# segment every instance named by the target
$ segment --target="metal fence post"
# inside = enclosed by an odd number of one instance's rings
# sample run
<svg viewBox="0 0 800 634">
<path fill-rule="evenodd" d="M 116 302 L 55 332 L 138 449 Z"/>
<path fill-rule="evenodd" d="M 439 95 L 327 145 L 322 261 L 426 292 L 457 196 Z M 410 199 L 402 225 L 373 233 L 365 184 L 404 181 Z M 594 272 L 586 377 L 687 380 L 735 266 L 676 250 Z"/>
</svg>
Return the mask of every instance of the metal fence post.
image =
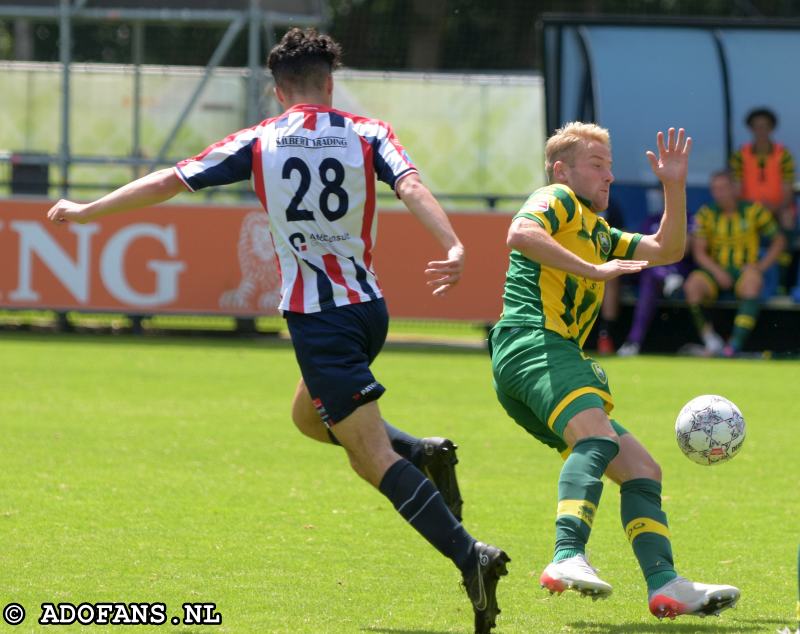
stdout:
<svg viewBox="0 0 800 634">
<path fill-rule="evenodd" d="M 60 15 L 59 22 L 60 44 L 60 60 L 62 68 L 61 113 L 61 139 L 59 153 L 59 163 L 62 177 L 61 192 L 61 197 L 67 198 L 69 187 L 70 141 L 70 67 L 72 51 L 71 14 L 70 0 L 60 0 Z"/>
</svg>

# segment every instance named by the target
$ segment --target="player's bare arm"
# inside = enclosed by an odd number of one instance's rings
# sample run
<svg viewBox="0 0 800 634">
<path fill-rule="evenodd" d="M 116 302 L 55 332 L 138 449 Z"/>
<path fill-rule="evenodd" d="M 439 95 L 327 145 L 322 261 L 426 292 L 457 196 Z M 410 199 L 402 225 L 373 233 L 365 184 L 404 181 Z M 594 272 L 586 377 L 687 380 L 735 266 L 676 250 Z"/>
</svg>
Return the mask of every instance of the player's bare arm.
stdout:
<svg viewBox="0 0 800 634">
<path fill-rule="evenodd" d="M 599 281 L 606 281 L 624 274 L 639 272 L 648 265 L 648 261 L 615 259 L 598 265 L 589 263 L 562 246 L 539 224 L 527 218 L 519 218 L 511 224 L 507 239 L 507 246 L 519 252 L 528 259 L 550 267 L 559 269 L 571 274 Z"/>
<path fill-rule="evenodd" d="M 787 246 L 787 241 L 785 235 L 781 232 L 776 233 L 771 242 L 769 247 L 763 257 L 754 265 L 760 273 L 763 273 L 769 269 L 778 259 Z"/>
<path fill-rule="evenodd" d="M 58 223 L 69 221 L 84 223 L 101 216 L 157 204 L 170 199 L 186 188 L 170 167 L 154 172 L 125 185 L 93 202 L 83 204 L 61 199 L 47 213 L 48 220 Z"/>
<path fill-rule="evenodd" d="M 684 256 L 687 229 L 686 212 L 686 194 L 685 187 L 688 169 L 688 162 L 692 144 L 692 137 L 687 137 L 684 129 L 669 128 L 666 139 L 663 132 L 659 131 L 657 135 L 657 155 L 649 150 L 646 154 L 653 172 L 662 184 L 664 192 L 665 210 L 658 231 L 654 234 L 643 236 L 635 252 L 635 257 L 648 260 L 652 266 L 674 263 Z"/>
<path fill-rule="evenodd" d="M 446 214 L 430 191 L 421 181 L 417 174 L 409 174 L 398 182 L 396 188 L 398 195 L 405 205 L 447 251 L 447 260 L 429 261 L 425 272 L 430 278 L 426 284 L 433 287 L 433 295 L 443 295 L 458 282 L 463 271 L 465 255 L 464 248 L 457 236 Z"/>
<path fill-rule="evenodd" d="M 784 182 L 782 187 L 783 199 L 780 205 L 780 209 L 785 209 L 791 207 L 794 196 L 794 182 Z"/>
</svg>

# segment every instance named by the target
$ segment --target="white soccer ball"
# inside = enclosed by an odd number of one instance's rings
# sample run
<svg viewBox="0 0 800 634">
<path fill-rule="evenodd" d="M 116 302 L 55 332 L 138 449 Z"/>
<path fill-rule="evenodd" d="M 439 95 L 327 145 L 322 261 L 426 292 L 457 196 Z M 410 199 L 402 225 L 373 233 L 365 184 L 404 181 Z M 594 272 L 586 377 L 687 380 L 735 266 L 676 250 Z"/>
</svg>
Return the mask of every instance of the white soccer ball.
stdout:
<svg viewBox="0 0 800 634">
<path fill-rule="evenodd" d="M 715 395 L 702 395 L 691 400 L 682 408 L 677 418 L 675 426 L 676 436 L 679 447 L 690 460 L 702 465 L 712 465 L 730 460 L 739 452 L 745 437 L 745 424 L 743 416 L 736 405 L 724 397 Z"/>
</svg>

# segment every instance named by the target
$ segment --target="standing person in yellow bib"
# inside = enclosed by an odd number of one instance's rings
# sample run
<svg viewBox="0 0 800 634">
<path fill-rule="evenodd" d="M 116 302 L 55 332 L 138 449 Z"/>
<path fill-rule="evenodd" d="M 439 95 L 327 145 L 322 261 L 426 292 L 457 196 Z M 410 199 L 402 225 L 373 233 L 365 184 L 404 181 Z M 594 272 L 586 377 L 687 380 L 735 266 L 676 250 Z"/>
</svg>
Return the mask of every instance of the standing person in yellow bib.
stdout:
<svg viewBox="0 0 800 634">
<path fill-rule="evenodd" d="M 609 596 L 613 588 L 586 562 L 585 549 L 602 494 L 604 474 L 620 485 L 622 524 L 647 582 L 649 610 L 657 617 L 716 614 L 738 602 L 739 590 L 732 586 L 698 584 L 678 576 L 674 568 L 667 518 L 661 507 L 661 469 L 643 446 L 609 415 L 614 405 L 608 379 L 601 366 L 581 350 L 600 309 L 605 281 L 655 265 L 674 263 L 683 256 L 686 238 L 685 186 L 691 142 L 683 130 L 658 133 L 658 154 L 647 152 L 652 169 L 664 187 L 665 210 L 658 230 L 652 235 L 626 233 L 609 226 L 597 213 L 607 208 L 613 178 L 609 132 L 595 124 L 569 123 L 548 139 L 545 150 L 548 185 L 533 193 L 513 220 L 506 240 L 511 251 L 504 293 L 504 312 L 489 336 L 495 391 L 506 412 L 536 439 L 559 452 L 565 459 L 559 478 L 555 554 L 541 575 L 540 584 L 553 593 L 571 589 L 596 599 Z"/>
</svg>

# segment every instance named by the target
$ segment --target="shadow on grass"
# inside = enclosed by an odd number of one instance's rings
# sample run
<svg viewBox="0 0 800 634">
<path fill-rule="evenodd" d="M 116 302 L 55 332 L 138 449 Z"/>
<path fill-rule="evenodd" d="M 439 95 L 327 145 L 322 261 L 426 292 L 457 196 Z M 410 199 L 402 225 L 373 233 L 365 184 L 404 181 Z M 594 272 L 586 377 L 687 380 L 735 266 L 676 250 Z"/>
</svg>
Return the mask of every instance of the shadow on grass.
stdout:
<svg viewBox="0 0 800 634">
<path fill-rule="evenodd" d="M 232 332 L 224 332 L 219 336 L 197 331 L 188 332 L 184 335 L 176 334 L 162 334 L 150 333 L 141 335 L 94 332 L 54 333 L 28 332 L 14 330 L 0 330 L 0 341 L 15 341 L 42 344 L 56 343 L 82 345 L 88 342 L 106 345 L 169 346 L 195 347 L 201 345 L 208 347 L 231 348 L 246 348 L 250 349 L 260 347 L 290 348 L 291 344 L 290 340 L 268 335 L 238 335 Z"/>
<path fill-rule="evenodd" d="M 12 341 L 29 342 L 45 344 L 54 343 L 82 345 L 88 342 L 99 343 L 106 345 L 169 346 L 195 347 L 199 345 L 220 348 L 291 348 L 291 341 L 287 338 L 265 333 L 254 335 L 241 335 L 231 331 L 222 331 L 211 333 L 207 331 L 163 332 L 136 335 L 128 333 L 117 333 L 81 331 L 69 333 L 46 332 L 10 329 L 0 329 L 0 341 Z M 450 344 L 445 341 L 387 341 L 383 350 L 404 353 L 458 354 L 488 356 L 487 350 L 483 347 Z"/>
<path fill-rule="evenodd" d="M 373 632 L 387 634 L 444 634 L 445 630 L 438 631 L 434 630 L 423 630 L 413 629 L 415 630 L 383 627 L 366 627 L 361 629 L 361 631 L 368 632 Z"/>
<path fill-rule="evenodd" d="M 773 632 L 778 628 L 786 625 L 786 620 L 770 619 L 739 619 L 734 623 L 726 623 L 717 619 L 701 621 L 696 618 L 691 621 L 675 622 L 666 623 L 654 622 L 650 624 L 634 623 L 609 623 L 578 621 L 566 624 L 577 631 L 598 634 L 664 634 L 667 627 L 670 633 L 696 634 L 709 634 L 716 633 L 720 634 L 746 632 Z"/>
</svg>

